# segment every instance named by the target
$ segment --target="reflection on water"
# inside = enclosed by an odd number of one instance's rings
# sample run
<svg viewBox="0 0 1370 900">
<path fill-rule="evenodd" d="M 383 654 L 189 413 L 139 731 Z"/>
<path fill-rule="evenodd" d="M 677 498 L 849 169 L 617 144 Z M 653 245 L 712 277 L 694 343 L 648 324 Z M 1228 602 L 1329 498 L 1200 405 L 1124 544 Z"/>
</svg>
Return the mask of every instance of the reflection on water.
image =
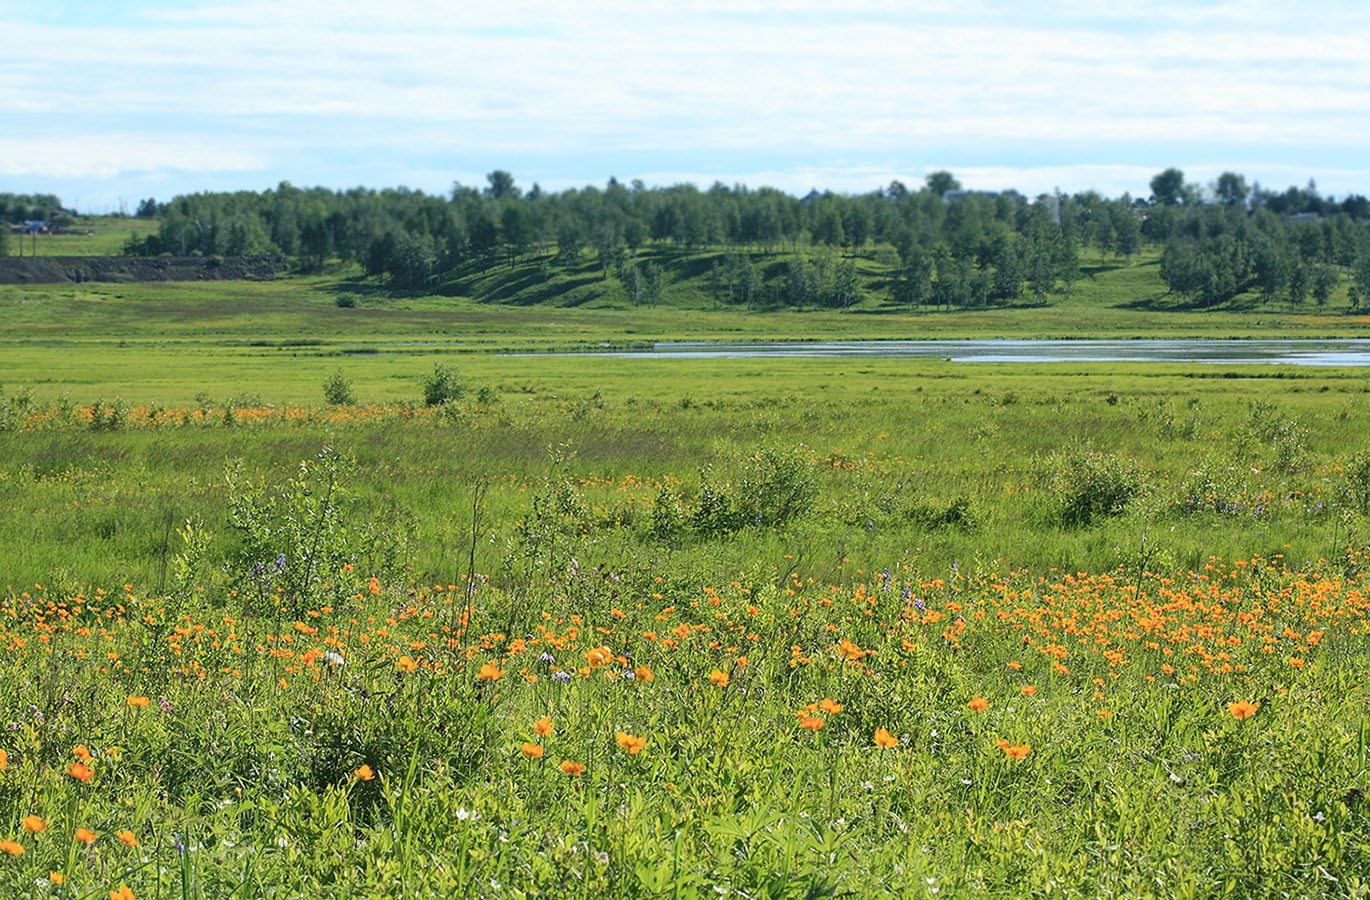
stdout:
<svg viewBox="0 0 1370 900">
<path fill-rule="evenodd" d="M 846 341 L 799 343 L 772 343 L 657 342 L 652 349 L 587 351 L 589 355 L 623 358 L 756 358 L 779 357 L 818 358 L 940 358 L 955 362 L 1174 362 L 1219 364 L 1274 363 L 1310 366 L 1370 366 L 1370 340 L 1237 340 L 1195 339 L 1191 340 L 976 340 L 954 341 Z"/>
</svg>

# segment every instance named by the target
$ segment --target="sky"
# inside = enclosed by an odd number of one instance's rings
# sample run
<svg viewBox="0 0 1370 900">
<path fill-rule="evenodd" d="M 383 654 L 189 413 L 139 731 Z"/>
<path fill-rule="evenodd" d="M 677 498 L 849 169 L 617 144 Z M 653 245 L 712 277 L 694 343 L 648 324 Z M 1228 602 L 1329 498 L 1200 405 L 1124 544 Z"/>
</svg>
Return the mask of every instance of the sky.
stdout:
<svg viewBox="0 0 1370 900">
<path fill-rule="evenodd" d="M 933 170 L 949 169 L 968 189 L 1147 195 L 1151 176 L 1173 165 L 1204 187 L 1229 169 L 1274 190 L 1314 181 L 1324 196 L 1370 192 L 1370 5 L 1360 0 L 1203 2 L 1068 0 L 1037 2 L 882 0 L 582 0 L 578 2 L 383 0 L 174 0 L 0 0 L 0 192 L 54 193 L 83 212 L 133 211 L 139 200 L 214 190 L 263 190 L 286 180 L 300 187 L 395 187 L 445 194 L 455 183 L 483 186 L 490 170 L 507 169 L 521 186 L 555 190 L 638 178 L 651 187 L 690 182 L 862 193 L 898 180 L 915 187 Z"/>
</svg>

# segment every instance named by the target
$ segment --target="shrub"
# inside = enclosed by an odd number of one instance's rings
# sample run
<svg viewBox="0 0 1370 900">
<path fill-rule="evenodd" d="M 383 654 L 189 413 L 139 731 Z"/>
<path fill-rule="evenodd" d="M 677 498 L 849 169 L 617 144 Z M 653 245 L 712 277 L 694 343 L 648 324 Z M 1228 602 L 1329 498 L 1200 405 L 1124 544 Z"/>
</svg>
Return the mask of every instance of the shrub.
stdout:
<svg viewBox="0 0 1370 900">
<path fill-rule="evenodd" d="M 1352 456 L 1345 468 L 1347 488 L 1352 504 L 1362 512 L 1370 512 L 1370 448 L 1363 448 Z"/>
<path fill-rule="evenodd" d="M 246 480 L 239 465 L 226 473 L 230 512 L 229 523 L 240 539 L 237 551 L 229 566 L 241 598 L 262 613 L 274 613 L 281 606 L 297 611 L 326 603 L 341 604 L 361 589 L 362 573 L 393 575 L 402 565 L 415 532 L 412 519 L 399 509 L 388 510 L 375 521 L 358 522 L 349 515 L 355 504 L 346 484 L 354 463 L 327 446 L 311 460 L 302 461 L 294 478 L 270 493 Z"/>
<path fill-rule="evenodd" d="M 1135 461 L 1096 451 L 1077 449 L 1053 456 L 1049 463 L 1052 491 L 1059 505 L 1059 514 L 1062 524 L 1069 526 L 1086 526 L 1100 519 L 1121 514 L 1129 502 L 1141 494 L 1145 486 L 1145 480 L 1139 465 Z"/>
<path fill-rule="evenodd" d="M 352 405 L 356 403 L 351 382 L 344 375 L 341 369 L 336 369 L 323 384 L 323 390 L 326 401 L 333 405 Z"/>
<path fill-rule="evenodd" d="M 459 400 L 465 395 L 466 388 L 463 380 L 455 368 L 439 363 L 434 366 L 433 373 L 423 381 L 423 394 L 425 405 L 431 407 Z"/>
</svg>

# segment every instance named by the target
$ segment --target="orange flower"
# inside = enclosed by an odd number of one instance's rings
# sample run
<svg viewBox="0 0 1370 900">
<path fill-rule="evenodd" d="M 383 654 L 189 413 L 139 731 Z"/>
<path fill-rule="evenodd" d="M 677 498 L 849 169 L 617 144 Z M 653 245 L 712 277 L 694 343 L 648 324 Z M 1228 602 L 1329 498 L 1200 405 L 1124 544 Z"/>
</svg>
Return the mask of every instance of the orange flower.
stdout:
<svg viewBox="0 0 1370 900">
<path fill-rule="evenodd" d="M 650 666 L 644 664 L 634 669 L 634 674 L 637 680 L 645 683 L 650 682 L 654 679 L 654 674 Z"/>
<path fill-rule="evenodd" d="M 72 753 L 81 761 L 87 763 L 91 762 L 93 756 L 85 745 L 79 745 L 72 750 Z"/>
<path fill-rule="evenodd" d="M 719 670 L 715 670 L 707 677 L 711 684 L 721 687 L 726 687 L 729 683 L 729 675 Z"/>
<path fill-rule="evenodd" d="M 1006 755 L 1015 760 L 1020 761 L 1026 757 L 1030 753 L 1031 749 L 1030 745 L 1026 744 L 1005 747 L 1004 751 Z"/>
<path fill-rule="evenodd" d="M 22 820 L 22 824 L 26 832 L 33 834 L 40 833 L 46 830 L 47 824 L 44 820 L 35 815 L 29 815 Z"/>
<path fill-rule="evenodd" d="M 552 721 L 550 717 L 544 716 L 534 724 L 534 731 L 539 735 L 544 737 L 550 734 L 554 730 Z"/>
<path fill-rule="evenodd" d="M 477 675 L 477 680 L 492 682 L 499 680 L 502 676 L 503 670 L 487 662 L 482 664 L 481 668 Z"/>
<path fill-rule="evenodd" d="M 590 668 L 595 669 L 602 667 L 613 660 L 613 652 L 607 647 L 601 647 L 586 651 L 585 655 Z"/>
<path fill-rule="evenodd" d="M 1010 746 L 1010 742 L 1006 740 L 1002 739 L 997 739 L 995 742 L 996 747 L 1002 750 L 1006 750 Z"/>
<path fill-rule="evenodd" d="M 368 764 L 364 764 L 353 772 L 357 779 L 364 782 L 375 779 L 375 773 Z"/>
<path fill-rule="evenodd" d="M 1231 715 L 1238 720 L 1249 718 L 1257 712 L 1261 705 L 1260 702 L 1240 701 L 1228 704 Z"/>
<path fill-rule="evenodd" d="M 75 835 L 75 839 L 83 843 L 88 844 L 92 843 L 96 840 L 96 836 L 94 832 L 88 829 L 82 827 L 76 829 Z"/>
<path fill-rule="evenodd" d="M 585 766 L 582 764 L 568 760 L 564 760 L 561 765 L 562 771 L 573 777 L 578 777 L 584 772 Z"/>
<path fill-rule="evenodd" d="M 1288 661 L 1290 666 L 1296 668 L 1302 668 L 1305 664 L 1305 659 L 1297 657 L 1290 657 Z"/>
<path fill-rule="evenodd" d="M 521 745 L 521 750 L 524 756 L 531 759 L 535 759 L 543 757 L 544 753 L 544 748 L 537 744 L 525 743 Z"/>
<path fill-rule="evenodd" d="M 975 696 L 969 701 L 968 705 L 970 709 L 976 712 L 981 712 L 988 708 L 989 704 L 987 700 L 980 696 Z"/>
<path fill-rule="evenodd" d="M 825 720 L 821 718 L 812 716 L 805 716 L 800 719 L 800 726 L 808 730 L 816 732 L 824 726 Z"/>
<path fill-rule="evenodd" d="M 121 885 L 119 889 L 109 891 L 110 900 L 136 900 L 135 896 L 131 889 L 126 885 Z"/>
<path fill-rule="evenodd" d="M 69 768 L 69 775 L 78 780 L 84 782 L 89 782 L 92 778 L 92 770 L 82 762 L 76 761 L 71 764 Z"/>
<path fill-rule="evenodd" d="M 52 871 L 49 874 L 49 881 L 52 885 L 61 886 L 65 881 L 65 877 L 62 872 Z"/>
<path fill-rule="evenodd" d="M 843 639 L 840 643 L 837 651 L 839 655 L 845 659 L 854 661 L 862 658 L 867 655 L 867 651 L 863 650 L 856 644 L 847 639 Z"/>
<path fill-rule="evenodd" d="M 1022 669 L 1022 664 L 1015 660 L 1007 663 L 1008 667 L 1016 671 Z"/>
<path fill-rule="evenodd" d="M 146 696 L 129 696 L 127 701 L 129 705 L 138 708 L 142 708 L 148 706 L 150 701 Z"/>
<path fill-rule="evenodd" d="M 835 702 L 830 699 L 826 698 L 820 701 L 818 705 L 820 709 L 829 714 L 835 714 L 840 713 L 843 709 L 842 705 Z"/>
<path fill-rule="evenodd" d="M 898 739 L 884 728 L 877 728 L 874 735 L 874 741 L 877 746 L 884 749 L 889 749 L 895 747 L 898 743 Z"/>
<path fill-rule="evenodd" d="M 6 839 L 7 840 L 0 840 L 0 850 L 11 855 L 16 856 L 21 855 L 25 852 L 23 846 L 14 841 Z"/>
<path fill-rule="evenodd" d="M 397 667 L 402 671 L 407 673 L 416 670 L 420 665 L 407 655 L 402 655 L 397 661 Z"/>
<path fill-rule="evenodd" d="M 1099 717 L 1107 719 L 1113 717 L 1114 713 L 1108 710 L 1097 710 L 1096 713 Z"/>
<path fill-rule="evenodd" d="M 138 846 L 138 841 L 132 830 L 125 830 L 118 833 L 117 837 L 119 841 L 127 846 L 132 847 Z"/>
<path fill-rule="evenodd" d="M 7 768 L 8 764 L 8 755 L 6 751 L 0 749 L 0 770 Z"/>
<path fill-rule="evenodd" d="M 616 734 L 617 744 L 631 755 L 635 755 L 645 747 L 646 742 L 646 738 L 632 735 L 621 731 Z"/>
<path fill-rule="evenodd" d="M 1030 696 L 1034 695 L 1037 691 L 1036 687 L 1032 685 L 1024 685 L 1020 688 L 1023 695 Z"/>
</svg>

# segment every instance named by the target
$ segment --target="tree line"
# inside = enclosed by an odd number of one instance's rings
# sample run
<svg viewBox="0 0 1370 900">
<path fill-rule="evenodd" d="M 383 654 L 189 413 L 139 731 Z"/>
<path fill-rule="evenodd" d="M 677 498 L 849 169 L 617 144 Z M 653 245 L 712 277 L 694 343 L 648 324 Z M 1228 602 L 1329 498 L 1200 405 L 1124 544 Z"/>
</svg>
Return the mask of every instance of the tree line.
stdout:
<svg viewBox="0 0 1370 900">
<path fill-rule="evenodd" d="M 1319 195 L 1314 184 L 1271 193 L 1228 171 L 1206 187 L 1188 183 L 1179 169 L 1167 169 L 1152 179 L 1149 198 L 1104 198 L 1094 192 L 1029 198 L 1019 192 L 966 192 L 949 172 L 934 172 L 913 189 L 900 181 L 857 195 L 814 191 L 800 198 L 772 188 L 734 185 L 648 187 L 638 180 L 550 192 L 536 184 L 524 191 L 507 170 L 492 171 L 482 187 L 455 184 L 445 196 L 402 188 L 300 189 L 286 182 L 265 191 L 181 195 L 164 204 L 148 197 L 137 206 L 152 231 L 130 239 L 123 252 L 132 255 L 285 255 L 318 270 L 330 259 L 351 261 L 400 288 L 428 288 L 447 281 L 534 260 L 542 281 L 583 268 L 618 280 L 633 303 L 655 303 L 672 278 L 701 274 L 689 261 L 703 251 L 713 251 L 704 280 L 715 303 L 846 307 L 877 283 L 890 303 L 958 307 L 1047 302 L 1052 293 L 1068 294 L 1092 264 L 1127 263 L 1148 245 L 1161 253 L 1160 276 L 1173 294 L 1211 306 L 1252 290 L 1266 300 L 1325 303 L 1340 283 L 1349 281 L 1353 303 L 1370 296 L 1370 253 L 1366 226 L 1370 202 L 1357 194 L 1339 202 Z"/>
</svg>

